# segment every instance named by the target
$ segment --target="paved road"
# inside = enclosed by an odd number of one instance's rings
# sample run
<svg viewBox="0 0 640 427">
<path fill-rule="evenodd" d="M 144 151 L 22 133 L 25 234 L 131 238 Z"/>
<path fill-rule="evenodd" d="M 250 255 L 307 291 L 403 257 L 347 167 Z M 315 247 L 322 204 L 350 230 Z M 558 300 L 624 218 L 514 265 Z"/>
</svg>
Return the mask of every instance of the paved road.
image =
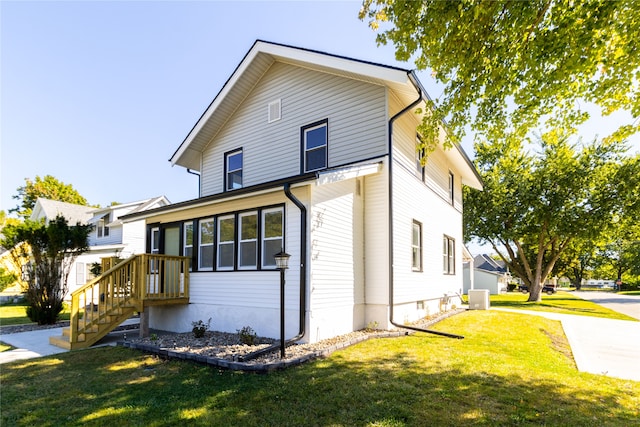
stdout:
<svg viewBox="0 0 640 427">
<path fill-rule="evenodd" d="M 571 293 L 583 299 L 588 300 L 613 310 L 627 315 L 640 320 L 640 296 L 622 295 L 610 292 L 588 291 L 575 291 Z"/>
</svg>

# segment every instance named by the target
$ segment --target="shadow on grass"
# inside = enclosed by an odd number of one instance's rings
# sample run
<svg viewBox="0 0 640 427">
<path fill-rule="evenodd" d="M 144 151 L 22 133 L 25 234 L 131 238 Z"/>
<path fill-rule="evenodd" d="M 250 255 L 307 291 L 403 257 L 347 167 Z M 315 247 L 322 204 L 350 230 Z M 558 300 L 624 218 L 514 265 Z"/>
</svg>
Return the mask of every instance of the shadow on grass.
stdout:
<svg viewBox="0 0 640 427">
<path fill-rule="evenodd" d="M 505 376 L 487 373 L 480 365 L 475 372 L 465 372 L 445 364 L 419 362 L 410 352 L 400 351 L 381 358 L 374 363 L 370 361 L 358 362 L 341 354 L 292 369 L 261 375 L 223 371 L 185 362 L 167 361 L 122 348 L 99 348 L 13 364 L 2 369 L 2 425 L 122 425 L 159 426 L 184 424 L 193 425 L 255 426 L 372 425 L 376 426 L 471 425 L 630 425 L 637 422 L 638 411 L 619 405 L 618 396 L 630 392 L 619 387 L 608 387 L 605 392 L 597 385 L 609 379 L 586 375 L 585 387 L 568 387 L 552 377 L 530 379 L 516 371 Z"/>
</svg>

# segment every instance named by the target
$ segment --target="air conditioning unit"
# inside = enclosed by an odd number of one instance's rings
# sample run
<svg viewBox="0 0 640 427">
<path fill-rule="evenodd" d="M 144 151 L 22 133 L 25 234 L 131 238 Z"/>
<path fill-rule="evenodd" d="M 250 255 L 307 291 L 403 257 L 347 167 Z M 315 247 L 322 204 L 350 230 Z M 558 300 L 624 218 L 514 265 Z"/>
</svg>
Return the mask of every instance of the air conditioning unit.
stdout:
<svg viewBox="0 0 640 427">
<path fill-rule="evenodd" d="M 469 309 L 476 310 L 488 310 L 490 307 L 489 290 L 485 289 L 472 289 L 468 291 Z"/>
</svg>

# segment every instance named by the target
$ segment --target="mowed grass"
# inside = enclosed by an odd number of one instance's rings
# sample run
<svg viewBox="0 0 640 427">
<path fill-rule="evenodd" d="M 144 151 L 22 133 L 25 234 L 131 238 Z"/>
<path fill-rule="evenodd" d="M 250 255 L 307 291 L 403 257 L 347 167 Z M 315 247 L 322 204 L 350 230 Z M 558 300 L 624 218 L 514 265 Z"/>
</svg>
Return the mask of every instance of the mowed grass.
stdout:
<svg viewBox="0 0 640 427">
<path fill-rule="evenodd" d="M 25 302 L 20 303 L 0 305 L 0 326 L 16 325 L 29 324 L 33 323 L 26 314 L 26 310 L 29 305 Z M 70 308 L 66 303 L 62 312 L 60 313 L 59 318 L 61 321 L 70 319 Z"/>
<path fill-rule="evenodd" d="M 639 320 L 604 307 L 593 302 L 579 298 L 568 292 L 563 291 L 559 291 L 552 295 L 543 294 L 541 303 L 527 302 L 528 294 L 516 292 L 490 296 L 490 304 L 494 307 L 504 307 L 540 311 L 548 311 L 566 314 L 581 315 L 633 321 Z"/>
<path fill-rule="evenodd" d="M 640 418 L 640 383 L 577 372 L 559 322 L 517 313 L 477 310 L 453 316 L 435 325 L 434 329 L 465 335 L 465 339 L 459 340 L 422 333 L 404 337 L 371 340 L 334 353 L 331 357 L 297 367 L 264 375 L 225 371 L 183 361 L 169 361 L 121 347 L 96 348 L 3 365 L 0 374 L 1 426 L 98 426 L 107 425 L 152 426 L 423 426 L 500 425 L 625 426 L 638 425 Z"/>
</svg>

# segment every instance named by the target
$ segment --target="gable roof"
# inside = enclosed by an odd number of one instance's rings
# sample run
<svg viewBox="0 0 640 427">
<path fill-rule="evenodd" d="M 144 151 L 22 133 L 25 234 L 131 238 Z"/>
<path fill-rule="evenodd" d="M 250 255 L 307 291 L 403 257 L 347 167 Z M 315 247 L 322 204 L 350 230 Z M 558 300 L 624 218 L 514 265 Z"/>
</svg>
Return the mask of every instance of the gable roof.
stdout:
<svg viewBox="0 0 640 427">
<path fill-rule="evenodd" d="M 273 63 L 280 62 L 388 87 L 396 94 L 404 105 L 410 105 L 419 95 L 426 102 L 430 98 L 413 71 L 400 68 L 292 46 L 257 40 L 247 53 L 197 122 L 169 160 L 172 166 L 178 165 L 192 170 L 201 171 L 200 161 L 202 153 L 210 142 L 234 113 L 237 107 L 243 102 Z M 462 175 L 464 184 L 481 189 L 482 183 L 477 171 L 462 148 L 458 144 L 451 152 L 451 159 Z"/>
<path fill-rule="evenodd" d="M 45 219 L 48 223 L 48 221 L 55 218 L 59 215 L 65 217 L 70 225 L 78 223 L 85 224 L 92 216 L 92 212 L 95 208 L 87 206 L 52 200 L 39 197 L 36 201 L 30 218 L 33 220 Z"/>
<path fill-rule="evenodd" d="M 495 260 L 486 254 L 475 256 L 474 261 L 474 268 L 490 272 L 501 273 L 507 273 L 506 269 L 501 262 Z"/>
</svg>

